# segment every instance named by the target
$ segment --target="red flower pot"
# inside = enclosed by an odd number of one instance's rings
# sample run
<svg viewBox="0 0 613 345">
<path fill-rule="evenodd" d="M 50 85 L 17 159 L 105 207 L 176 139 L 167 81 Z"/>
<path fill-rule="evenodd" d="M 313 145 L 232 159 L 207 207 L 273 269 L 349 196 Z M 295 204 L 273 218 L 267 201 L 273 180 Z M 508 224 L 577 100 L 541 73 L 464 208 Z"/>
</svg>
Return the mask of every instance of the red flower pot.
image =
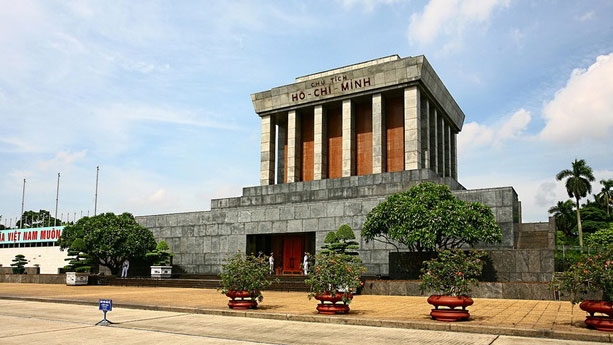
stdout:
<svg viewBox="0 0 613 345">
<path fill-rule="evenodd" d="M 470 315 L 467 309 L 465 308 L 473 304 L 473 300 L 467 296 L 456 296 L 432 295 L 427 300 L 427 302 L 435 307 L 430 314 L 433 319 L 440 321 L 453 322 L 455 321 L 468 320 Z"/>
<path fill-rule="evenodd" d="M 319 314 L 324 314 L 329 315 L 340 314 L 344 314 L 348 313 L 350 309 L 348 304 L 343 301 L 343 297 L 350 300 L 353 299 L 353 295 L 350 293 L 336 293 L 334 296 L 329 293 L 325 293 L 320 295 L 316 295 L 315 298 L 320 301 L 316 308 Z"/>
<path fill-rule="evenodd" d="M 228 303 L 229 308 L 238 310 L 253 309 L 257 309 L 257 301 L 256 299 L 258 295 L 257 291 L 252 292 L 244 290 L 231 290 L 226 293 L 226 296 L 230 298 L 230 300 Z"/>
<path fill-rule="evenodd" d="M 586 318 L 585 322 L 587 326 L 597 330 L 604 331 L 613 331 L 613 302 L 608 302 L 597 300 L 586 300 L 580 303 L 580 309 L 584 310 L 589 314 Z M 605 314 L 607 316 L 601 315 L 595 315 L 595 313 Z"/>
</svg>

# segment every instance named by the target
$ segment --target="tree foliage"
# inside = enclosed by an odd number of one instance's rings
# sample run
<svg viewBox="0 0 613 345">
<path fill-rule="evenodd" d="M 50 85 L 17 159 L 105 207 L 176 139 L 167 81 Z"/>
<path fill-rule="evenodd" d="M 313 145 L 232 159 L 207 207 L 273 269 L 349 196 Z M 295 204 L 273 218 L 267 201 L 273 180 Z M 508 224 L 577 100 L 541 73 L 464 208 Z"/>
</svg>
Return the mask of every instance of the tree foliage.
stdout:
<svg viewBox="0 0 613 345">
<path fill-rule="evenodd" d="M 613 202 L 613 179 L 603 180 L 605 179 L 601 180 L 600 179 L 600 184 L 603 186 L 600 193 L 598 195 L 605 205 L 606 206 L 607 216 L 611 216 L 610 208 L 611 210 L 611 205 Z"/>
<path fill-rule="evenodd" d="M 68 258 L 64 259 L 69 263 L 63 268 L 67 272 L 90 272 L 94 263 L 94 262 L 89 255 L 84 252 L 87 250 L 84 240 L 80 238 L 76 238 L 72 243 L 67 252 Z"/>
<path fill-rule="evenodd" d="M 218 275 L 221 279 L 221 285 L 219 289 L 223 295 L 232 290 L 242 291 L 248 291 L 252 293 L 252 297 L 256 298 L 260 303 L 263 299 L 262 290 L 268 288 L 273 282 L 278 282 L 278 279 L 272 279 L 269 270 L 269 257 L 265 255 L 254 256 L 250 254 L 248 255 L 240 251 L 228 257 L 222 265 L 222 272 Z"/>
<path fill-rule="evenodd" d="M 25 266 L 28 262 L 28 261 L 23 254 L 16 254 L 10 265 L 12 268 L 12 272 L 15 274 L 23 274 L 25 271 Z"/>
<path fill-rule="evenodd" d="M 86 248 L 82 251 L 87 254 L 97 263 L 110 269 L 112 274 L 116 275 L 120 272 L 123 261 L 129 258 L 144 258 L 147 252 L 155 248 L 155 241 L 151 231 L 138 224 L 131 213 L 125 213 L 118 215 L 111 213 L 105 213 L 90 217 L 83 217 L 74 224 L 65 227 L 59 241 L 61 249 L 69 248 L 76 238 L 82 238 Z"/>
<path fill-rule="evenodd" d="M 61 220 L 56 218 L 52 217 L 50 212 L 46 210 L 40 210 L 37 212 L 31 210 L 23 212 L 21 219 L 17 221 L 15 226 L 18 228 L 32 228 L 45 227 L 60 226 L 63 224 Z"/>
<path fill-rule="evenodd" d="M 411 187 L 408 191 L 393 194 L 370 211 L 361 232 L 362 238 L 368 241 L 375 240 L 393 244 L 394 240 L 414 251 L 433 251 L 439 249 L 445 249 L 458 248 L 464 245 L 474 246 L 479 243 L 491 244 L 500 242 L 502 238 L 501 230 L 490 208 L 480 203 L 472 202 L 465 202 L 457 199 L 447 186 L 426 182 Z"/>
<path fill-rule="evenodd" d="M 587 235 L 586 240 L 586 246 L 593 247 L 597 248 L 602 247 L 613 247 L 613 223 L 609 223 L 607 227 L 599 230 L 591 234 Z"/>
<path fill-rule="evenodd" d="M 556 206 L 552 206 L 548 211 L 554 217 L 557 230 L 563 232 L 565 236 L 570 236 L 573 234 L 573 230 L 576 226 L 576 218 L 574 208 L 574 204 L 572 200 L 567 200 L 565 201 L 558 201 Z"/>
<path fill-rule="evenodd" d="M 565 186 L 569 197 L 574 197 L 576 202 L 576 209 L 577 223 L 579 239 L 579 243 L 582 248 L 583 244 L 583 232 L 581 220 L 580 205 L 580 199 L 587 196 L 592 191 L 591 182 L 594 181 L 593 171 L 591 167 L 589 167 L 583 159 L 579 160 L 575 159 L 572 163 L 572 169 L 565 169 L 561 171 L 556 175 L 556 179 L 559 181 L 566 179 Z"/>
<path fill-rule="evenodd" d="M 356 238 L 353 229 L 347 224 L 342 224 L 336 232 L 333 231 L 328 233 L 325 237 L 321 252 L 325 254 L 330 254 L 334 253 L 356 256 L 360 254 L 355 250 L 359 249 L 359 243 L 355 240 Z"/>
<path fill-rule="evenodd" d="M 175 255 L 170 252 L 170 248 L 165 240 L 161 240 L 163 241 L 158 242 L 155 249 L 153 251 L 146 253 L 146 257 L 151 260 L 154 266 L 171 266 L 171 258 Z"/>
</svg>

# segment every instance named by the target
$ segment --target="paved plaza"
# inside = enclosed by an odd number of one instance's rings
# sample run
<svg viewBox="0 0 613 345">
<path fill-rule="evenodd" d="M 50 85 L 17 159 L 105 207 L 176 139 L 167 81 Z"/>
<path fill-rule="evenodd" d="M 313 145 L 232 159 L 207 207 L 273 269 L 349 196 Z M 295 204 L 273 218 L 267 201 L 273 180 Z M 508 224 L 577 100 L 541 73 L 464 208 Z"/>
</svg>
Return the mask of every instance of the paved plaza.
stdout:
<svg viewBox="0 0 613 345">
<path fill-rule="evenodd" d="M 538 344 L 550 339 L 570 341 L 567 343 L 579 344 L 572 341 L 601 342 L 612 342 L 610 333 L 586 329 L 583 323 L 585 313 L 568 302 L 496 299 L 475 299 L 475 304 L 470 307 L 471 320 L 467 322 L 447 323 L 430 320 L 429 314 L 430 306 L 425 302 L 425 297 L 360 295 L 355 297 L 348 315 L 325 316 L 317 314 L 315 310 L 316 300 L 308 300 L 307 293 L 264 291 L 265 298 L 257 310 L 235 311 L 227 309 L 227 298 L 214 289 L 156 288 L 113 286 L 68 286 L 56 284 L 15 284 L 1 283 L 0 288 L 0 300 L 2 322 L 0 328 L 1 342 L 8 344 L 18 332 L 31 331 L 35 329 L 17 327 L 20 320 L 41 318 L 46 321 L 31 323 L 37 327 L 43 324 L 53 327 L 53 315 L 64 322 L 82 322 L 89 327 L 102 319 L 102 313 L 98 309 L 98 299 L 113 299 L 113 311 L 109 312 L 107 319 L 121 323 L 108 328 L 141 329 L 130 323 L 140 318 L 151 319 L 163 317 L 154 313 L 166 313 L 163 318 L 186 318 L 185 322 L 160 322 L 157 327 L 163 327 L 168 334 L 199 335 L 208 334 L 198 325 L 213 322 L 215 318 L 223 317 L 238 325 L 234 329 L 244 329 L 264 320 L 266 324 L 277 324 L 280 329 L 287 327 L 301 329 L 322 329 L 317 324 L 325 323 L 327 327 L 364 327 L 374 334 L 371 343 L 385 343 L 383 334 L 413 331 L 436 331 L 441 334 L 433 339 L 454 338 L 453 334 L 461 334 L 463 339 L 487 335 L 485 344 L 507 344 L 501 341 L 510 336 L 528 337 L 539 338 Z M 267 340 L 271 343 L 326 343 L 320 339 L 308 338 L 294 341 L 279 339 Z M 268 343 L 252 335 L 248 337 L 238 335 L 229 339 Z M 206 335 L 218 340 L 209 343 L 224 343 L 228 339 L 217 335 Z M 44 312 L 29 310 L 34 305 L 44 305 Z M 481 342 L 439 342 L 428 343 L 477 344 Z M 266 329 L 261 327 L 244 333 L 249 334 Z M 97 334 L 101 330 L 95 329 L 90 335 Z M 127 343 L 139 344 L 144 342 L 132 341 Z M 302 323 L 310 326 L 296 327 Z M 145 312 L 154 314 L 140 315 Z"/>
</svg>

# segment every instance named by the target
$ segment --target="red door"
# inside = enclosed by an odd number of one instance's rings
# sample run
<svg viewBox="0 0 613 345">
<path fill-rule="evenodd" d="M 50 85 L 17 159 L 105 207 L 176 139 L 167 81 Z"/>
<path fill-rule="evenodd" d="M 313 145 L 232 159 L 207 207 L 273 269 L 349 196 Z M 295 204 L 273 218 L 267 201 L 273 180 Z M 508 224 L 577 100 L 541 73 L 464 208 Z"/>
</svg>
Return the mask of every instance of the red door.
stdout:
<svg viewBox="0 0 613 345">
<path fill-rule="evenodd" d="M 284 237 L 283 258 L 283 274 L 301 274 L 301 266 L 300 268 L 302 254 L 303 250 L 303 238 L 294 236 Z"/>
</svg>

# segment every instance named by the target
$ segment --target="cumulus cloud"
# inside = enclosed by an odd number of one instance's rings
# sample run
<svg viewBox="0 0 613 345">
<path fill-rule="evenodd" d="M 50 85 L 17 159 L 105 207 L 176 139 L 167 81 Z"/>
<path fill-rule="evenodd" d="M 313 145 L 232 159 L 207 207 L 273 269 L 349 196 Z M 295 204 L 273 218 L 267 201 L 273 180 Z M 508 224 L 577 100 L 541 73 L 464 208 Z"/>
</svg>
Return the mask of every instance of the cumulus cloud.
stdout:
<svg viewBox="0 0 613 345">
<path fill-rule="evenodd" d="M 431 0 L 424 8 L 423 12 L 411 16 L 409 27 L 409 39 L 420 44 L 427 44 L 433 42 L 440 34 L 454 36 L 460 34 L 466 26 L 487 22 L 494 10 L 499 7 L 507 7 L 510 0 Z"/>
<path fill-rule="evenodd" d="M 543 140 L 558 143 L 574 144 L 582 141 L 610 139 L 613 135 L 613 53 L 597 57 L 596 62 L 586 69 L 574 69 L 565 87 L 558 91 L 552 100 L 544 106 L 543 114 L 546 124 L 540 135 Z"/>
<path fill-rule="evenodd" d="M 500 147 L 505 141 L 520 138 L 531 120 L 531 113 L 524 109 L 520 109 L 509 117 L 491 126 L 483 125 L 475 122 L 471 122 L 463 126 L 462 131 L 458 137 L 458 152 L 464 152 L 482 147 Z"/>
</svg>

